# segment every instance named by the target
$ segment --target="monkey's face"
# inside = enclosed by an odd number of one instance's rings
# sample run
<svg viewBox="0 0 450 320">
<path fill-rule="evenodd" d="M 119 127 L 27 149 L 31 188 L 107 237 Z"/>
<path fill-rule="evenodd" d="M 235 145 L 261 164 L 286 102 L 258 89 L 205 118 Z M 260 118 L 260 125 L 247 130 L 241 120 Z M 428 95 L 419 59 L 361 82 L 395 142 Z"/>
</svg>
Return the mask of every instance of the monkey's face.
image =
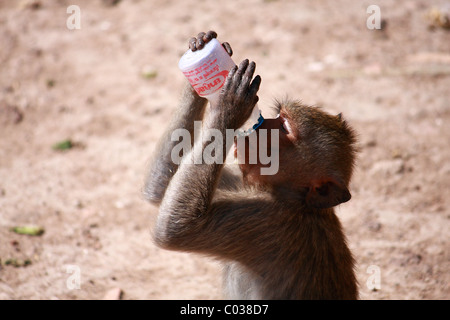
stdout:
<svg viewBox="0 0 450 320">
<path fill-rule="evenodd" d="M 292 190 L 309 190 L 316 205 L 324 207 L 350 198 L 347 188 L 352 172 L 355 151 L 353 145 L 355 141 L 354 134 L 340 115 L 335 116 L 328 114 L 319 108 L 301 105 L 299 102 L 287 102 L 277 104 L 278 117 L 265 120 L 255 133 L 258 143 L 246 143 L 245 162 L 239 161 L 244 180 L 247 184 L 268 186 L 274 189 L 287 187 Z M 261 169 L 272 165 L 262 161 L 261 155 L 270 154 L 274 160 L 273 153 L 278 154 L 279 164 L 278 171 L 271 175 L 261 175 Z M 260 143 L 265 128 L 267 132 L 267 144 Z M 251 153 L 256 153 L 258 161 L 251 163 Z M 278 139 L 274 141 L 273 136 L 268 132 L 278 131 Z M 328 199 L 322 199 L 325 194 Z M 327 195 L 329 189 L 331 195 Z M 252 139 L 248 136 L 247 141 Z"/>
<path fill-rule="evenodd" d="M 242 172 L 244 180 L 247 184 L 256 185 L 275 186 L 288 183 L 294 176 L 296 181 L 307 179 L 299 176 L 298 168 L 298 151 L 295 147 L 299 138 L 297 125 L 289 115 L 286 110 L 279 108 L 276 118 L 266 118 L 258 129 L 247 137 L 238 139 L 245 139 L 245 144 L 235 143 L 235 158 L 239 159 L 239 165 Z M 260 169 L 266 168 L 266 173 Z"/>
</svg>

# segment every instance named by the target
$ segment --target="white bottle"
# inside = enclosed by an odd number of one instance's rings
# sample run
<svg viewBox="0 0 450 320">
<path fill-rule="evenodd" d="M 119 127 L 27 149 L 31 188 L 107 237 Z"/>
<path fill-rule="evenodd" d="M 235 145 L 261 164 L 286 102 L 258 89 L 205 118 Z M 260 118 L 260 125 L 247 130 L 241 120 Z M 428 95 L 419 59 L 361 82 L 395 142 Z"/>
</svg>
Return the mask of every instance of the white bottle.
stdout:
<svg viewBox="0 0 450 320">
<path fill-rule="evenodd" d="M 189 49 L 181 58 L 178 65 L 180 69 L 193 87 L 200 96 L 208 99 L 210 103 L 217 101 L 230 69 L 236 65 L 217 39 L 214 38 L 206 44 L 203 49 L 194 51 Z M 263 118 L 256 104 L 251 115 L 245 124 L 240 128 L 244 131 L 240 134 L 248 135 L 261 125 Z"/>
</svg>

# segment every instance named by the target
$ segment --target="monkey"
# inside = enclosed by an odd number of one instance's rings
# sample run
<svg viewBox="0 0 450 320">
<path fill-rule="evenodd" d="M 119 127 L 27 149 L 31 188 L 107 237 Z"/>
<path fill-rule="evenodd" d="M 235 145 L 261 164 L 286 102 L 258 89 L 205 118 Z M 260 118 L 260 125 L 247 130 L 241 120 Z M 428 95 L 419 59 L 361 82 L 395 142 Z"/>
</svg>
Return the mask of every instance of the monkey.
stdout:
<svg viewBox="0 0 450 320">
<path fill-rule="evenodd" d="M 171 140 L 171 131 L 184 127 L 191 135 L 194 130 L 193 121 L 203 121 L 203 131 L 213 128 L 224 133 L 228 129 L 236 129 L 244 124 L 258 100 L 258 92 L 261 82 L 260 75 L 254 76 L 256 64 L 246 59 L 230 70 L 217 102 L 205 113 L 207 101 L 196 93 L 190 84 L 186 83 L 177 112 L 157 147 L 145 181 L 144 197 L 159 208 L 153 233 L 155 244 L 163 249 L 200 253 L 223 261 L 223 286 L 225 297 L 234 299 L 358 299 L 358 286 L 355 274 L 355 260 L 350 250 L 341 224 L 334 211 L 334 207 L 351 199 L 348 188 L 356 158 L 356 134 L 341 114 L 332 115 L 317 107 L 307 106 L 296 100 L 288 99 L 276 102 L 274 108 L 278 117 L 265 119 L 255 131 L 258 138 L 262 129 L 279 131 L 279 171 L 272 175 L 261 175 L 262 163 L 240 163 L 235 171 L 224 163 L 193 164 L 183 160 L 180 164 L 173 163 L 169 155 L 176 142 Z M 202 49 L 206 43 L 218 35 L 215 31 L 201 32 L 189 40 L 189 48 L 194 51 Z M 197 140 L 195 150 L 182 159 L 188 159 L 204 149 L 208 142 Z M 230 147 L 223 143 L 223 160 L 231 148 L 238 149 L 236 143 Z M 222 44 L 231 56 L 232 51 L 228 42 Z M 276 142 L 268 140 L 268 144 Z"/>
</svg>

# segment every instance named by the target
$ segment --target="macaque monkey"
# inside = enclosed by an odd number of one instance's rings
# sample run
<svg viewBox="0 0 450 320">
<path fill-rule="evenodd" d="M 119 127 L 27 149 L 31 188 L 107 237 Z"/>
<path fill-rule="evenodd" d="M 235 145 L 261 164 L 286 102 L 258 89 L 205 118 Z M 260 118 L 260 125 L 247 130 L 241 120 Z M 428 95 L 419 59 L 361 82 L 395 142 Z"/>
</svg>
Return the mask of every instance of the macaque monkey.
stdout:
<svg viewBox="0 0 450 320">
<path fill-rule="evenodd" d="M 221 98 L 205 112 L 207 100 L 197 95 L 190 84 L 186 85 L 180 104 L 166 134 L 162 137 L 147 176 L 144 194 L 148 200 L 160 208 L 153 234 L 156 245 L 166 249 L 202 253 L 224 261 L 224 288 L 226 296 L 233 299 L 358 299 L 358 293 L 354 267 L 354 259 L 347 245 L 341 224 L 332 207 L 349 200 L 351 196 L 348 190 L 355 159 L 355 134 L 341 115 L 329 115 L 319 108 L 306 106 L 295 100 L 278 101 L 275 107 L 278 117 L 264 120 L 256 132 L 258 138 L 262 129 L 279 131 L 279 171 L 272 175 L 262 175 L 260 170 L 265 164 L 240 163 L 236 175 L 224 162 L 230 147 L 223 141 L 223 163 L 195 164 L 187 160 L 175 165 L 171 159 L 171 150 L 179 142 L 170 140 L 172 131 L 181 127 L 193 134 L 195 121 L 203 121 L 202 130 L 217 129 L 225 135 L 226 129 L 237 129 L 244 124 L 258 100 L 257 94 L 261 81 L 260 75 L 254 77 L 255 63 L 245 60 L 230 70 L 221 92 Z M 201 50 L 208 41 L 217 36 L 216 32 L 210 31 L 191 39 L 188 46 L 193 50 Z M 185 159 L 193 157 L 207 146 L 206 141 L 195 141 L 196 147 Z M 224 47 L 231 56 L 232 50 L 227 42 Z M 268 138 L 268 144 L 275 142 Z"/>
</svg>

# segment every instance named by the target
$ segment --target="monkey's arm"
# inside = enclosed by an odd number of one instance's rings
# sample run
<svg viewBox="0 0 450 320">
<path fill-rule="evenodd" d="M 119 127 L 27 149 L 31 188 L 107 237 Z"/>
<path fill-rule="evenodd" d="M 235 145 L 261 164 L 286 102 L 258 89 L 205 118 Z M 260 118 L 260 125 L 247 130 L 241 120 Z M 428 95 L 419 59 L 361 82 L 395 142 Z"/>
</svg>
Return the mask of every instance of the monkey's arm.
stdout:
<svg viewBox="0 0 450 320">
<path fill-rule="evenodd" d="M 192 160 L 204 154 L 207 143 L 203 141 L 198 141 L 190 155 L 184 158 L 178 170 L 170 182 L 161 204 L 154 234 L 154 239 L 159 245 L 168 249 L 189 250 L 213 253 L 226 252 L 228 247 L 233 246 L 238 238 L 232 236 L 244 233 L 247 225 L 244 221 L 249 218 L 255 220 L 264 210 L 264 205 L 254 199 L 244 199 L 240 193 L 236 195 L 241 199 L 228 198 L 221 202 L 212 202 L 223 167 L 227 152 L 226 134 L 226 128 L 239 128 L 247 118 L 258 99 L 256 94 L 261 80 L 258 76 L 251 82 L 255 68 L 255 64 L 244 60 L 239 67 L 231 70 L 226 81 L 220 103 L 212 108 L 205 122 L 203 135 L 206 135 L 210 129 L 218 130 L 222 134 L 221 149 L 214 151 L 221 153 L 222 163 L 194 164 Z M 219 250 L 222 243 L 222 238 L 226 239 L 224 250 Z M 250 210 L 251 214 L 246 217 L 246 210 Z M 235 212 L 241 210 L 243 215 Z M 239 204 L 233 208 L 233 203 Z"/>
<path fill-rule="evenodd" d="M 198 121 L 202 120 L 207 100 L 198 96 L 190 84 L 186 83 L 179 106 L 176 110 L 175 115 L 166 131 L 162 136 L 154 153 L 155 155 L 150 166 L 143 192 L 146 199 L 155 204 L 160 204 L 164 196 L 167 186 L 178 168 L 178 164 L 174 163 L 171 158 L 171 150 L 180 142 L 176 141 L 171 141 L 171 136 L 174 130 L 179 129 L 184 129 L 188 130 L 191 136 L 191 145 L 193 142 L 194 121 Z"/>
<path fill-rule="evenodd" d="M 193 164 L 193 160 L 196 155 L 202 154 L 207 144 L 198 142 L 189 157 L 184 158 L 177 172 L 170 182 L 161 204 L 157 221 L 153 236 L 156 243 L 161 247 L 172 250 L 190 251 L 211 254 L 219 257 L 239 260 L 249 256 L 253 250 L 257 250 L 259 255 L 278 248 L 259 248 L 260 244 L 269 243 L 260 240 L 266 236 L 270 238 L 272 234 L 267 233 L 267 227 L 273 221 L 272 212 L 277 212 L 271 206 L 270 201 L 262 195 L 248 194 L 244 191 L 216 191 L 224 164 Z M 205 125 L 205 131 L 209 128 L 217 129 L 217 126 L 211 126 Z M 226 154 L 226 144 L 224 144 L 224 154 Z M 225 135 L 225 129 L 221 132 Z"/>
<path fill-rule="evenodd" d="M 166 249 L 201 253 L 210 255 L 220 258 L 244 262 L 254 270 L 258 270 L 260 262 L 258 258 L 269 255 L 275 258 L 282 249 L 277 245 L 284 242 L 280 237 L 289 237 L 288 232 L 281 231 L 288 225 L 284 218 L 279 216 L 281 210 L 273 207 L 273 202 L 267 195 L 246 193 L 242 190 L 238 192 L 225 192 L 217 191 L 216 196 L 210 199 L 211 195 L 208 191 L 200 188 L 202 185 L 213 190 L 215 182 L 211 177 L 217 176 L 220 169 L 217 165 L 201 165 L 202 170 L 195 170 L 195 175 L 190 174 L 181 167 L 171 183 L 176 184 L 186 182 L 184 191 L 168 188 L 165 200 L 174 197 L 161 205 L 157 223 L 153 236 L 156 243 L 161 247 Z M 201 179 L 189 179 L 190 176 L 201 177 Z M 269 230 L 277 230 L 277 234 L 275 234 Z M 278 241 L 273 241 L 275 236 Z"/>
<path fill-rule="evenodd" d="M 191 147 L 194 143 L 193 135 L 194 127 L 194 121 L 202 120 L 207 100 L 198 96 L 190 84 L 186 84 L 180 106 L 176 111 L 176 115 L 172 121 L 171 124 L 162 137 L 155 151 L 155 157 L 150 167 L 143 193 L 146 199 L 155 204 L 160 204 L 168 184 L 173 175 L 177 172 L 178 165 L 173 162 L 171 158 L 171 152 L 173 148 L 178 142 L 171 140 L 171 136 L 174 130 L 183 128 L 189 130 L 191 137 Z M 197 37 L 189 39 L 189 48 L 193 51 L 200 50 L 212 39 L 217 37 L 217 33 L 211 30 L 207 32 L 200 32 Z M 227 170 L 222 171 L 222 178 L 229 188 L 231 184 L 237 184 L 239 179 Z M 225 41 L 222 45 L 231 57 L 233 52 L 229 43 Z"/>
</svg>

